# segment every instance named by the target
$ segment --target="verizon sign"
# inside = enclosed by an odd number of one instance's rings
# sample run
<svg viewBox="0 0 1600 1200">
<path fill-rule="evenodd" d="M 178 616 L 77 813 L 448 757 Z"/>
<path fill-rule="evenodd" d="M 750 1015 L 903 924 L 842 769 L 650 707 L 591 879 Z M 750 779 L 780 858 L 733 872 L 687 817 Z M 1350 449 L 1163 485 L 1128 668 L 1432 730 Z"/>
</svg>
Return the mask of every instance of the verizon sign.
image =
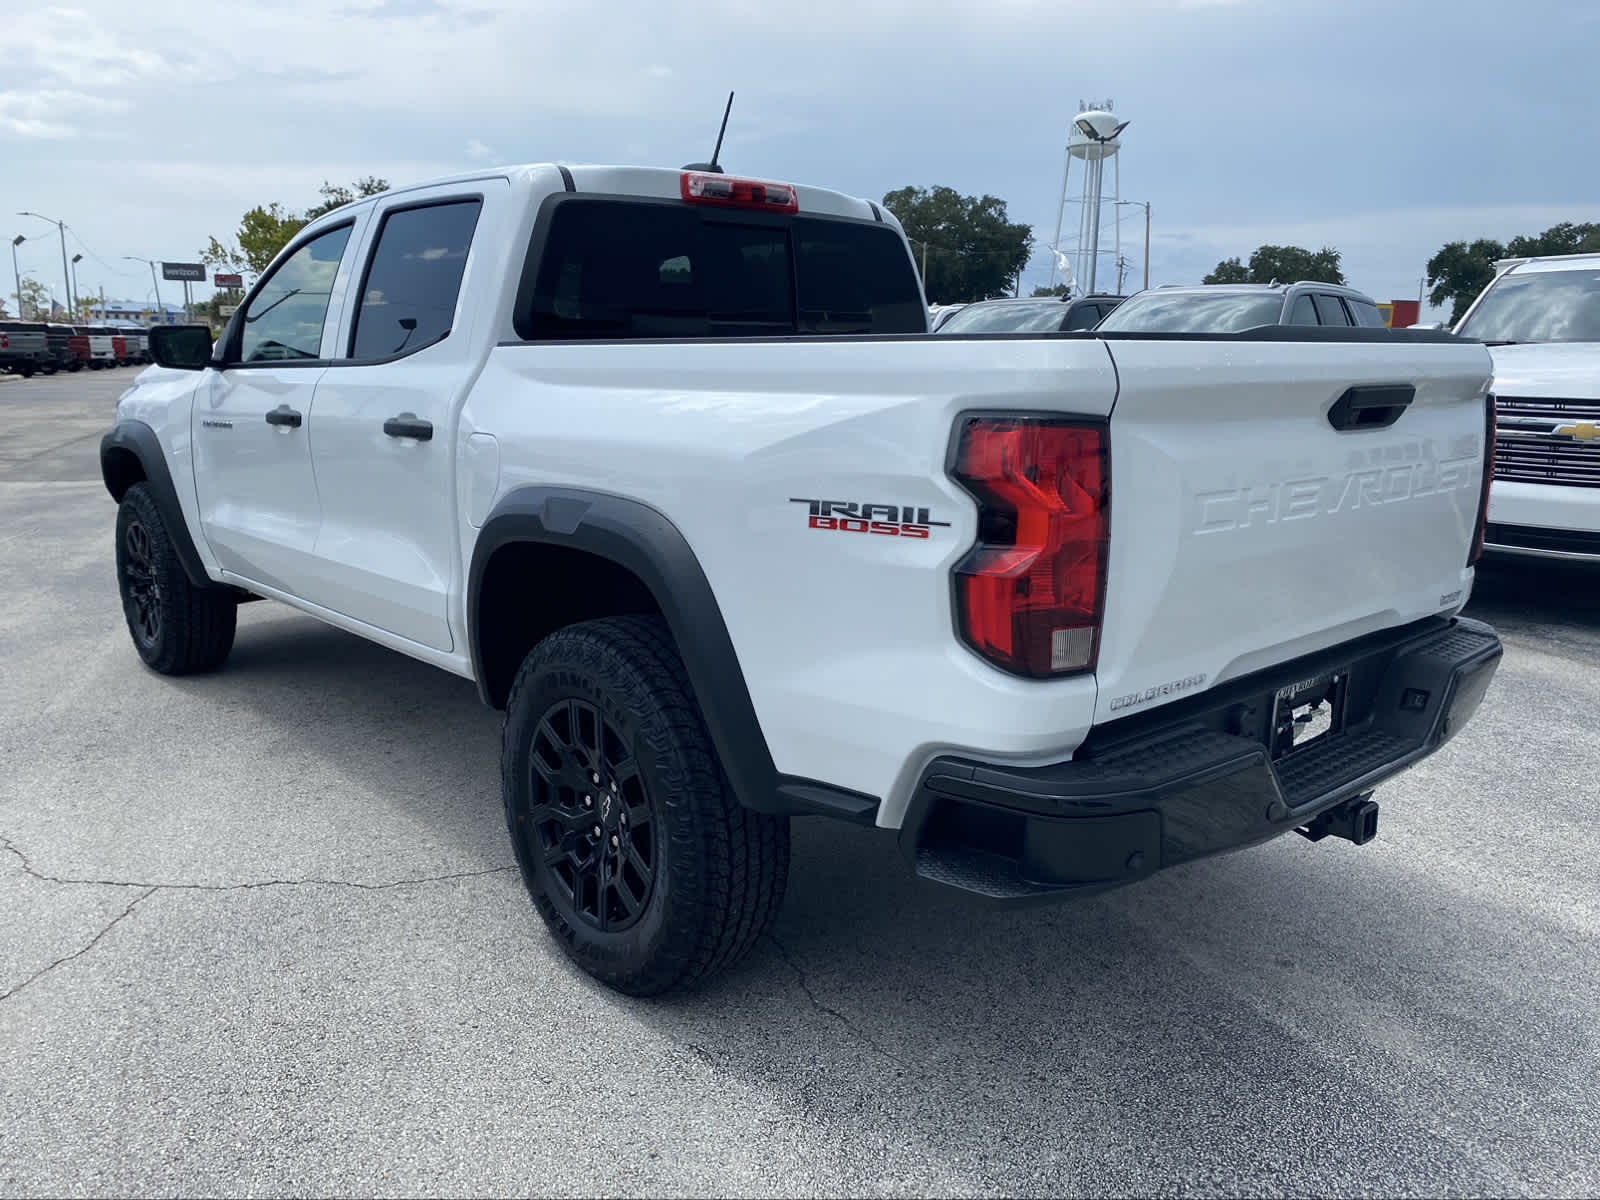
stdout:
<svg viewBox="0 0 1600 1200">
<path fill-rule="evenodd" d="M 205 264 L 197 263 L 175 263 L 163 261 L 162 266 L 162 278 L 171 281 L 181 281 L 204 282 L 206 278 Z"/>
</svg>

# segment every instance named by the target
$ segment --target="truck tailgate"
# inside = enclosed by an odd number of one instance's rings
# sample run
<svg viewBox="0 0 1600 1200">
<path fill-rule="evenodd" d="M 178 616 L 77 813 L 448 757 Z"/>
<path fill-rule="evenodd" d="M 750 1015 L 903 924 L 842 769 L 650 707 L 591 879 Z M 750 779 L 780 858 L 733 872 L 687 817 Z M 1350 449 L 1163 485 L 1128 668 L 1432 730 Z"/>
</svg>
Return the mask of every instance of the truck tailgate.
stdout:
<svg viewBox="0 0 1600 1200">
<path fill-rule="evenodd" d="M 1483 345 L 1370 342 L 1152 340 L 1108 338 L 1120 385 L 1111 420 L 1111 533 L 1104 623 L 1098 662 L 1097 724 L 1152 708 L 1227 680 L 1379 630 L 1461 607 L 1470 585 L 1469 553 L 1481 494 L 1490 358 Z M 1343 429 L 1350 402 L 1334 409 L 1353 387 L 1356 402 L 1411 398 L 1391 425 L 1372 412 Z"/>
</svg>

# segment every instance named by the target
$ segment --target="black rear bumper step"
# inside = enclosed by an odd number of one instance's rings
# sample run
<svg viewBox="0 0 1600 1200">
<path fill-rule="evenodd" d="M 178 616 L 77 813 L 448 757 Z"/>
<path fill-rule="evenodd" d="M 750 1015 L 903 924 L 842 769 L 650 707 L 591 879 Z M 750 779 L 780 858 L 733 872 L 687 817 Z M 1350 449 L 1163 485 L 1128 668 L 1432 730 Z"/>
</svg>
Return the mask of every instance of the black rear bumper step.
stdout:
<svg viewBox="0 0 1600 1200">
<path fill-rule="evenodd" d="M 1258 843 L 1302 827 L 1348 836 L 1365 828 L 1357 811 L 1374 787 L 1444 745 L 1477 710 L 1503 654 L 1496 631 L 1480 622 L 1433 619 L 1262 672 L 1148 714 L 1097 728 L 1071 761 L 1023 768 L 950 756 L 937 758 L 924 770 L 900 833 L 900 846 L 920 876 L 998 901 L 1027 901 L 1101 892 L 1179 863 Z M 1300 746 L 1285 732 L 1283 692 L 1311 678 L 1327 682 L 1331 727 L 1326 737 Z M 1319 826 L 1320 815 L 1344 808 Z"/>
</svg>

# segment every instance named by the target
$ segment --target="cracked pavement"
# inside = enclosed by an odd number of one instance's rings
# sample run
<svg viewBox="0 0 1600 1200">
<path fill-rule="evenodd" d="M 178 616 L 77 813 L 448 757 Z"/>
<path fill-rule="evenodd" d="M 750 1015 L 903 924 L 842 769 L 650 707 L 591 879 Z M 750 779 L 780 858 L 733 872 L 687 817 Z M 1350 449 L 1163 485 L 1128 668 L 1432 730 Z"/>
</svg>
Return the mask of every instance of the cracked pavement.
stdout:
<svg viewBox="0 0 1600 1200">
<path fill-rule="evenodd" d="M 173 681 L 142 669 L 123 629 L 110 567 L 113 509 L 97 479 L 96 442 L 131 371 L 30 380 L 0 387 L 10 437 L 0 470 L 0 958 L 0 1193 L 10 1196 L 576 1194 L 1591 1195 L 1600 1189 L 1600 836 L 1589 715 L 1600 689 L 1600 593 L 1594 573 L 1518 568 L 1485 572 L 1473 609 L 1506 630 L 1508 655 L 1488 702 L 1465 736 L 1381 793 L 1381 834 L 1369 847 L 1284 839 L 1073 906 L 999 912 L 909 881 L 886 832 L 797 821 L 791 886 L 776 927 L 745 963 L 696 994 L 644 1003 L 607 993 L 567 966 L 532 913 L 505 840 L 498 789 L 498 722 L 467 684 L 266 603 L 245 606 L 234 656 L 217 676 Z"/>
</svg>

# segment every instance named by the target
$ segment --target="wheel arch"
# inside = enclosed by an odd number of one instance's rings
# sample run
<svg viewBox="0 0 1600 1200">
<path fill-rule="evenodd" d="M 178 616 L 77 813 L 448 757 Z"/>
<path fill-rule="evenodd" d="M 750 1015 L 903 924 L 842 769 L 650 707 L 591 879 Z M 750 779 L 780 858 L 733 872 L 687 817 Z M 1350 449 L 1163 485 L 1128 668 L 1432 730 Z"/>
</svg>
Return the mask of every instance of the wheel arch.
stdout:
<svg viewBox="0 0 1600 1200">
<path fill-rule="evenodd" d="M 113 500 L 120 504 L 128 489 L 137 483 L 145 483 L 151 492 L 185 574 L 195 587 L 210 588 L 216 586 L 206 572 L 187 523 L 158 436 L 148 424 L 134 420 L 122 420 L 103 436 L 100 451 L 102 479 Z"/>
<path fill-rule="evenodd" d="M 672 635 L 711 738 L 737 795 L 745 806 L 766 813 L 820 813 L 871 822 L 878 800 L 814 781 L 779 775 L 757 716 L 737 654 L 710 583 L 686 538 L 665 515 L 641 501 L 573 488 L 527 486 L 507 494 L 486 518 L 474 545 L 468 580 L 467 615 L 472 666 L 482 699 L 493 708 L 504 708 L 518 665 L 535 638 L 553 630 L 551 612 L 576 619 L 643 611 L 659 613 Z M 537 564 L 534 574 L 565 565 L 600 572 L 585 577 L 586 584 L 606 593 L 605 601 L 589 607 L 574 599 L 564 579 L 560 599 L 519 620 L 515 597 L 531 584 L 528 562 Z"/>
</svg>

